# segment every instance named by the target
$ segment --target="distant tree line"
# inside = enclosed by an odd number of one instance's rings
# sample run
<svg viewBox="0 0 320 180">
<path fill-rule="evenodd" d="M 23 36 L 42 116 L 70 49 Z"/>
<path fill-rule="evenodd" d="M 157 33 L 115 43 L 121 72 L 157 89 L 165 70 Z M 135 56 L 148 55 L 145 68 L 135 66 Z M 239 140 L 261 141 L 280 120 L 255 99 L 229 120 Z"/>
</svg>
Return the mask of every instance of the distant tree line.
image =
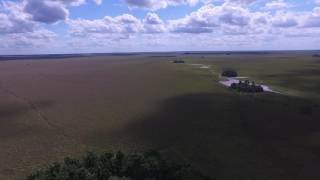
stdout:
<svg viewBox="0 0 320 180">
<path fill-rule="evenodd" d="M 55 163 L 43 169 L 34 172 L 25 179 L 30 180 L 107 180 L 111 179 L 133 180 L 209 180 L 210 178 L 206 177 L 195 171 L 188 165 L 174 163 L 164 159 L 160 154 L 154 151 L 133 154 L 125 154 L 121 152 L 97 154 L 89 151 L 85 156 L 79 159 L 67 157 L 62 163 Z"/>
</svg>

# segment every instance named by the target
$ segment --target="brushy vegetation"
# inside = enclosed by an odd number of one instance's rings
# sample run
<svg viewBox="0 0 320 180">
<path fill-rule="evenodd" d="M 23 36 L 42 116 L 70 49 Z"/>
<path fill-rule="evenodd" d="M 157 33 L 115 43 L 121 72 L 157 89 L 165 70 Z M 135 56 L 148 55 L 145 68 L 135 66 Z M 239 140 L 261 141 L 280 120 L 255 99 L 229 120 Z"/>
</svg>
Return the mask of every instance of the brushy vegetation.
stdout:
<svg viewBox="0 0 320 180">
<path fill-rule="evenodd" d="M 54 163 L 45 169 L 39 170 L 27 177 L 27 180 L 102 180 L 115 179 L 138 180 L 183 180 L 204 180 L 209 178 L 203 176 L 191 169 L 190 165 L 182 165 L 168 161 L 161 157 L 159 153 L 152 151 L 141 154 L 129 154 L 127 155 L 121 152 L 113 153 L 109 153 L 97 154 L 89 151 L 85 156 L 79 159 L 66 157 L 63 163 Z"/>
</svg>

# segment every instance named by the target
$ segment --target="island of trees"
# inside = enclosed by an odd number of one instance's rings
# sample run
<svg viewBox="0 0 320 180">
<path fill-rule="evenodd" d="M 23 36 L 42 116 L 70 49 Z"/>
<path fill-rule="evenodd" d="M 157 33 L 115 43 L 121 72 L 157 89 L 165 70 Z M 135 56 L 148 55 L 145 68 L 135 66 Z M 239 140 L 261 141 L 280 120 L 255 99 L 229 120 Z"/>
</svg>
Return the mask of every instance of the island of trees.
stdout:
<svg viewBox="0 0 320 180">
<path fill-rule="evenodd" d="M 98 154 L 90 152 L 85 156 L 79 159 L 66 157 L 63 163 L 55 163 L 43 169 L 36 171 L 27 177 L 27 180 L 107 180 L 111 179 L 136 180 L 207 180 L 211 178 L 206 177 L 195 171 L 188 165 L 174 163 L 165 159 L 158 153 L 153 151 L 137 154 L 125 154 L 121 152 L 115 153 L 106 153 Z"/>
<path fill-rule="evenodd" d="M 182 64 L 180 63 L 185 63 L 185 61 L 181 60 L 174 60 L 173 63 Z"/>
<path fill-rule="evenodd" d="M 243 82 L 243 81 L 240 80 L 238 83 L 232 83 L 230 87 L 232 89 L 239 91 L 239 92 L 254 93 L 264 92 L 264 90 L 262 86 L 260 85 L 256 85 L 254 81 L 251 82 L 247 80 Z"/>
<path fill-rule="evenodd" d="M 237 77 L 238 75 L 238 74 L 235 70 L 229 69 L 227 69 L 223 71 L 221 75 L 225 77 Z"/>
</svg>

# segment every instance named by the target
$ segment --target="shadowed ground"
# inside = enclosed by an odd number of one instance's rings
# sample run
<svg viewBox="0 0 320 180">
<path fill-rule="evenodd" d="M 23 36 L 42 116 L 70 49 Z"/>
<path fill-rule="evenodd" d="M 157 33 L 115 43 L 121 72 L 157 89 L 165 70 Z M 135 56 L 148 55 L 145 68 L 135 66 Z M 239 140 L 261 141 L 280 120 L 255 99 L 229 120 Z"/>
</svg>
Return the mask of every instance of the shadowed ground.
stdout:
<svg viewBox="0 0 320 180">
<path fill-rule="evenodd" d="M 130 136 L 133 142 L 143 142 L 149 148 L 153 147 L 163 152 L 173 155 L 176 159 L 192 163 L 206 174 L 210 174 L 218 179 L 270 179 L 277 180 L 320 179 L 320 174 L 316 169 L 320 168 L 319 139 L 319 106 L 313 102 L 300 99 L 268 94 L 260 96 L 242 96 L 210 93 L 212 94 L 190 94 L 167 99 L 161 105 L 158 111 L 128 124 L 124 129 L 113 134 L 97 134 L 96 138 L 100 137 L 104 139 L 111 136 Z M 312 111 L 304 112 L 303 108 L 311 106 Z"/>
</svg>

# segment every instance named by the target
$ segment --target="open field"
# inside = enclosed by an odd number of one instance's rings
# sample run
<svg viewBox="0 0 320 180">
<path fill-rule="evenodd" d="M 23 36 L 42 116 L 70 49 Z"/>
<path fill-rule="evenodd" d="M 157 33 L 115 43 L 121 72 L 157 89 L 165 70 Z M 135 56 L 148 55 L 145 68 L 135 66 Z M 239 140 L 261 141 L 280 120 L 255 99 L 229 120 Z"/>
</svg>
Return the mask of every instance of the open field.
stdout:
<svg viewBox="0 0 320 180">
<path fill-rule="evenodd" d="M 294 53 L 251 54 L 166 54 L 153 55 L 147 54 L 87 57 L 73 57 L 66 59 L 50 59 L 0 61 L 0 179 L 21 179 L 35 169 L 51 162 L 59 160 L 68 155 L 76 156 L 88 150 L 102 151 L 109 150 L 135 151 L 149 149 L 155 149 L 180 161 L 188 162 L 205 174 L 220 180 L 305 180 L 320 179 L 320 58 L 313 58 L 311 54 L 306 52 Z M 224 67 L 237 69 L 241 76 L 246 76 L 259 82 L 264 82 L 284 95 L 267 93 L 252 95 L 236 93 L 227 89 L 219 83 L 219 74 Z M 169 60 L 176 60 L 176 56 L 185 60 L 186 64 L 173 64 Z M 211 68 L 200 68 L 189 64 L 203 64 Z"/>
</svg>

